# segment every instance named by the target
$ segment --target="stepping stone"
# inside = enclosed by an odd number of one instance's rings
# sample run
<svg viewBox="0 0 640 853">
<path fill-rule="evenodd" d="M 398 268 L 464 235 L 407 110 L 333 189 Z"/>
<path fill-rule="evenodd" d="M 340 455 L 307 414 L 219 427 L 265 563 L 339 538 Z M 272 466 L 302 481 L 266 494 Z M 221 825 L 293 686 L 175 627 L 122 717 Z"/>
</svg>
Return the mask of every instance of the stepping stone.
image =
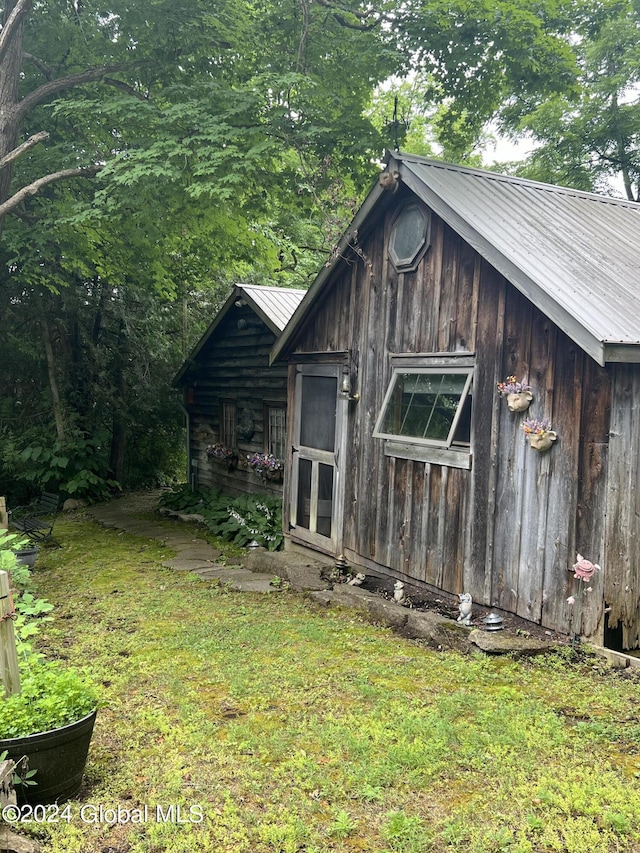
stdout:
<svg viewBox="0 0 640 853">
<path fill-rule="evenodd" d="M 180 521 L 187 522 L 203 523 L 205 521 L 205 517 L 203 515 L 195 513 L 187 514 L 181 514 L 179 513 L 177 517 Z"/>
<path fill-rule="evenodd" d="M 220 557 L 221 553 L 220 551 L 207 545 L 198 546 L 176 547 L 175 550 L 178 551 L 177 558 L 184 559 L 198 560 L 202 559 L 214 561 Z"/>
<path fill-rule="evenodd" d="M 245 569 L 229 569 L 228 567 L 220 566 L 214 566 L 215 576 L 224 582 L 235 583 L 244 580 L 250 580 L 256 577 L 255 574 Z"/>
<path fill-rule="evenodd" d="M 509 654 L 516 657 L 541 654 L 550 651 L 555 647 L 553 643 L 539 639 L 523 637 L 500 631 L 496 632 L 488 632 L 475 629 L 469 634 L 469 640 L 487 654 Z"/>
<path fill-rule="evenodd" d="M 181 571 L 193 571 L 202 568 L 210 568 L 215 565 L 213 561 L 203 560 L 196 560 L 180 559 L 179 557 L 161 563 L 163 567 Z"/>
<path fill-rule="evenodd" d="M 279 588 L 275 587 L 271 584 L 271 576 L 254 576 L 254 579 L 250 580 L 242 580 L 232 583 L 233 589 L 245 592 L 250 592 L 269 593 L 279 591 Z"/>
<path fill-rule="evenodd" d="M 183 535 L 173 534 L 164 530 L 162 536 L 158 537 L 162 541 L 165 546 L 178 550 L 189 547 L 209 546 L 206 540 L 195 538 L 190 538 Z"/>
<path fill-rule="evenodd" d="M 233 590 L 249 592 L 272 592 L 279 590 L 271 584 L 271 575 L 252 573 L 245 570 L 231 571 L 221 571 L 213 570 L 198 572 L 197 574 L 204 579 L 218 580 L 222 583 L 228 584 Z"/>
</svg>

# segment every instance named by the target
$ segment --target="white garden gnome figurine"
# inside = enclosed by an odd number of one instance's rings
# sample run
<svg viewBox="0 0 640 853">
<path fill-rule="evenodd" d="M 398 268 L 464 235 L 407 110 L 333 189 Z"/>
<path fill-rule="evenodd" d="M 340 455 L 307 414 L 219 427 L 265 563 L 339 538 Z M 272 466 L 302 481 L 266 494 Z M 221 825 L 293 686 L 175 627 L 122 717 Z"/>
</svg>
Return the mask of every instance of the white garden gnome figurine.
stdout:
<svg viewBox="0 0 640 853">
<path fill-rule="evenodd" d="M 406 595 L 403 582 L 397 580 L 394 584 L 394 591 L 393 596 L 396 603 L 401 604 L 406 604 Z"/>
<path fill-rule="evenodd" d="M 459 601 L 459 615 L 457 621 L 467 626 L 471 626 L 472 610 L 472 596 L 468 593 L 458 593 Z"/>
<path fill-rule="evenodd" d="M 347 585 L 359 586 L 363 583 L 366 578 L 366 575 L 362 573 L 357 573 L 357 574 L 348 581 L 347 580 Z"/>
</svg>

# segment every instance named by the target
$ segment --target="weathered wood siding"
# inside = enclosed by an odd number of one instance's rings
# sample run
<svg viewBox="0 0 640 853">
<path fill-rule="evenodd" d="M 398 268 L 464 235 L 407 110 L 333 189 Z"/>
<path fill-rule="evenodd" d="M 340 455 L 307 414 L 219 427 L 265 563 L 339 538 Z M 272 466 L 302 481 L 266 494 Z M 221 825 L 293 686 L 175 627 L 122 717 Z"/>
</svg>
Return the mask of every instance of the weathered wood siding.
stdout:
<svg viewBox="0 0 640 853">
<path fill-rule="evenodd" d="M 283 364 L 269 365 L 269 353 L 276 339 L 274 334 L 249 307 L 234 307 L 227 314 L 198 356 L 198 362 L 185 379 L 193 402 L 186 402 L 191 424 L 190 440 L 191 458 L 197 461 L 197 481 L 199 486 L 217 487 L 228 494 L 259 493 L 282 494 L 282 483 L 271 481 L 265 482 L 253 472 L 239 467 L 229 471 L 228 465 L 206 459 L 206 446 L 220 441 L 220 414 L 222 401 L 234 402 L 239 412 L 249 413 L 255 432 L 250 440 L 238 439 L 238 456 L 242 459 L 252 452 L 265 452 L 265 435 L 264 412 L 265 403 L 286 406 L 287 398 L 287 366 Z M 241 319 L 246 321 L 246 328 L 238 329 L 238 323 Z"/>
<path fill-rule="evenodd" d="M 351 350 L 361 401 L 350 406 L 345 484 L 344 553 L 354 562 L 454 593 L 468 590 L 480 603 L 500 607 L 563 633 L 579 629 L 593 636 L 602 630 L 604 603 L 601 577 L 596 580 L 593 593 L 571 611 L 566 600 L 573 590 L 573 575 L 568 571 L 578 550 L 595 562 L 604 562 L 606 503 L 614 500 L 606 481 L 612 374 L 595 363 L 437 216 L 432 217 L 431 246 L 415 272 L 398 274 L 387 258 L 389 224 L 405 198 L 401 189 L 375 227 L 336 271 L 320 302 L 295 337 L 289 359 L 295 363 L 297 353 Z M 391 353 L 476 353 L 471 443 L 472 467 L 468 470 L 385 456 L 384 442 L 371 436 L 391 374 Z M 535 398 L 527 414 L 512 414 L 496 392 L 496 383 L 511 374 L 529 379 Z M 524 417 L 549 418 L 559 437 L 552 450 L 544 455 L 530 449 L 520 426 Z M 635 376 L 636 406 L 640 405 L 640 380 Z"/>
<path fill-rule="evenodd" d="M 609 470 L 606 515 L 606 548 L 604 560 L 604 600 L 609 609 L 608 626 L 622 625 L 622 644 L 626 649 L 640 646 L 640 365 L 613 365 L 614 386 L 609 451 Z"/>
</svg>

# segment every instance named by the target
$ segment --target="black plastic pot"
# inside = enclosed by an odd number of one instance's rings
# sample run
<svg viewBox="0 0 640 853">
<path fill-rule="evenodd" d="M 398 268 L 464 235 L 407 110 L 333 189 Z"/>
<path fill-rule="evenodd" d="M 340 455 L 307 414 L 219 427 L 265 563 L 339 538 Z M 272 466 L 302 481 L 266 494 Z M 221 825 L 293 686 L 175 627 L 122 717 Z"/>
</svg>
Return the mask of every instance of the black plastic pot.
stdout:
<svg viewBox="0 0 640 853">
<path fill-rule="evenodd" d="M 28 769 L 37 771 L 33 777 L 36 786 L 17 786 L 16 791 L 19 803 L 42 804 L 64 801 L 74 796 L 80 789 L 97 712 L 95 709 L 87 716 L 76 722 L 60 728 L 19 738 L 7 739 L 0 739 L 0 753 L 7 749 L 9 759 L 17 762 L 25 755 L 28 760 Z"/>
<path fill-rule="evenodd" d="M 33 568 L 40 549 L 36 546 L 32 547 L 26 548 L 16 551 L 15 554 L 18 562 L 31 568 Z"/>
</svg>

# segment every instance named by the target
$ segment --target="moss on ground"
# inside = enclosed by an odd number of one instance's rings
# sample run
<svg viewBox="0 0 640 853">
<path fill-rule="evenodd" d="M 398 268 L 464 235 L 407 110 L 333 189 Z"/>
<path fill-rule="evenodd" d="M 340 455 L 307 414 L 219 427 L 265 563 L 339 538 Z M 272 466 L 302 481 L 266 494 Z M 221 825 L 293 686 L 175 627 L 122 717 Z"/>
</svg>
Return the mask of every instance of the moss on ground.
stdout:
<svg viewBox="0 0 640 853">
<path fill-rule="evenodd" d="M 50 655 L 89 667 L 101 686 L 101 703 L 82 798 L 69 804 L 69 819 L 37 826 L 44 853 L 181 853 L 215 851 L 219 853 L 327 853 L 331 851 L 514 853 L 631 853 L 640 849 L 640 730 L 637 681 L 601 667 L 594 658 L 570 659 L 571 652 L 526 662 L 435 652 L 361 621 L 357 615 L 317 610 L 300 596 L 286 591 L 265 595 L 234 592 L 191 575 L 160 568 L 171 553 L 150 540 L 103 529 L 80 518 L 60 521 L 55 530 L 64 547 L 41 554 L 36 573 L 40 593 L 56 604 L 55 621 L 44 629 L 42 647 Z M 126 821 L 146 805 L 148 818 L 139 824 Z"/>
</svg>

